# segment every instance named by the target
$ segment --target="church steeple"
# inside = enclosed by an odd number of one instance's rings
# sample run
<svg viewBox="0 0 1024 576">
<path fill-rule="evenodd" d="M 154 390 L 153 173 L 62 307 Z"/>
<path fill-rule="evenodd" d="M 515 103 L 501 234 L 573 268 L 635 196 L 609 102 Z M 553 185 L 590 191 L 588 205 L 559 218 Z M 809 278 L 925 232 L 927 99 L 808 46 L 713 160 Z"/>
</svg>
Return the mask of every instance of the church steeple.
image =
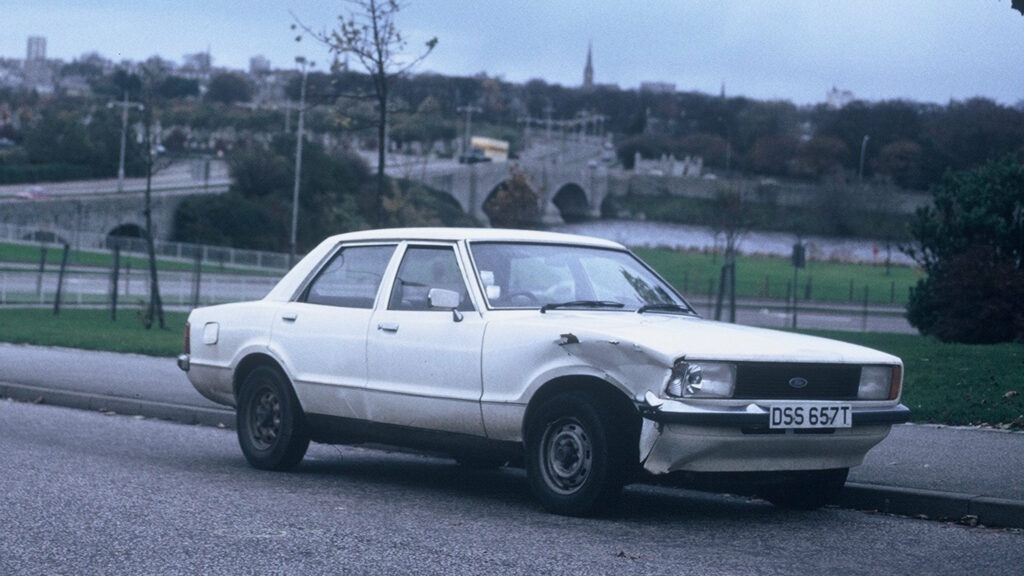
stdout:
<svg viewBox="0 0 1024 576">
<path fill-rule="evenodd" d="M 585 67 L 583 77 L 583 88 L 588 89 L 593 87 L 593 76 L 592 53 L 592 43 L 589 43 Z"/>
</svg>

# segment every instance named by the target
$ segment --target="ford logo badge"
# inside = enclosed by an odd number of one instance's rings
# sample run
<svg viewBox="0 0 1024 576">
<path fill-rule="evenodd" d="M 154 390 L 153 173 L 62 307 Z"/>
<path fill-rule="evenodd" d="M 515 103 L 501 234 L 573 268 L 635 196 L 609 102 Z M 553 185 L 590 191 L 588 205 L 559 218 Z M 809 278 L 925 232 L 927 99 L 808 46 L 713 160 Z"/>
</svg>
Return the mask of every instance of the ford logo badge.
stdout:
<svg viewBox="0 0 1024 576">
<path fill-rule="evenodd" d="M 808 380 L 804 378 L 799 377 L 795 377 L 790 379 L 788 383 L 791 388 L 797 389 L 801 389 L 805 388 L 808 384 Z"/>
</svg>

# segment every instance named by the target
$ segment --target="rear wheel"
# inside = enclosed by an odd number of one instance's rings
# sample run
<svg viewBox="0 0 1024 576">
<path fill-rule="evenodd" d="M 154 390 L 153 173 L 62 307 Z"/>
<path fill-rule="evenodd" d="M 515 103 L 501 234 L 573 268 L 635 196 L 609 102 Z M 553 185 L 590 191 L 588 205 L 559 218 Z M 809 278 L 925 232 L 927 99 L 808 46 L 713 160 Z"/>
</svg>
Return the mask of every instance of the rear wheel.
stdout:
<svg viewBox="0 0 1024 576">
<path fill-rule="evenodd" d="M 848 476 L 849 468 L 840 468 L 825 470 L 800 472 L 792 479 L 782 483 L 768 487 L 763 491 L 762 496 L 774 505 L 785 508 L 803 510 L 813 510 L 828 504 L 836 502 Z"/>
<path fill-rule="evenodd" d="M 618 415 L 606 404 L 582 392 L 570 392 L 554 396 L 538 408 L 527 429 L 526 446 L 526 465 L 529 484 L 533 492 L 547 510 L 559 514 L 578 516 L 603 512 L 617 499 L 636 462 L 630 462 L 631 428 L 622 416 Z"/>
<path fill-rule="evenodd" d="M 260 366 L 251 371 L 246 377 L 240 388 L 236 426 L 240 446 L 248 462 L 256 468 L 270 470 L 287 470 L 295 467 L 302 459 L 309 445 L 310 438 L 300 406 L 286 378 L 279 370 L 266 366 Z"/>
</svg>

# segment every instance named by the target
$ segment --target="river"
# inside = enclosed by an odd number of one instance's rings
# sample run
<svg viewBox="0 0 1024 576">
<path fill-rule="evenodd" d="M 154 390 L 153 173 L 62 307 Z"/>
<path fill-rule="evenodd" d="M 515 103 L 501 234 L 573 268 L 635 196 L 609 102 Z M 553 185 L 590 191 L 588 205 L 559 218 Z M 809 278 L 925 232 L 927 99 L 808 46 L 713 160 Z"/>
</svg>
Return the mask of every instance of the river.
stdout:
<svg viewBox="0 0 1024 576">
<path fill-rule="evenodd" d="M 723 249 L 724 239 L 709 227 L 686 225 L 648 221 L 598 220 L 583 223 L 556 225 L 547 228 L 552 231 L 586 235 L 612 240 L 630 247 L 661 247 L 682 250 L 709 251 Z M 884 263 L 886 258 L 886 245 L 884 240 L 833 238 L 809 236 L 803 238 L 808 259 L 819 261 L 832 261 L 858 263 Z M 794 234 L 775 232 L 751 231 L 743 234 L 737 248 L 741 254 L 790 257 L 797 238 Z M 893 264 L 914 265 L 913 261 L 894 243 L 891 247 L 890 259 Z"/>
</svg>

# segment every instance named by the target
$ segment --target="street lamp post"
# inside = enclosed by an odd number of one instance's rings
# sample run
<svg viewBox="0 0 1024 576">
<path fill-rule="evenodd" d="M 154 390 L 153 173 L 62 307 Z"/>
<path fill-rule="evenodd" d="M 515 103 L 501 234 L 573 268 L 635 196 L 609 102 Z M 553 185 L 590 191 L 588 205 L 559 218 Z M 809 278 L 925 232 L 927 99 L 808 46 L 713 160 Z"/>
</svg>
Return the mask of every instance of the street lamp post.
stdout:
<svg viewBox="0 0 1024 576">
<path fill-rule="evenodd" d="M 305 95 L 308 73 L 307 62 L 304 57 L 300 56 L 294 60 L 301 66 L 302 74 L 298 121 L 295 169 L 295 176 L 293 194 L 291 229 L 289 247 L 289 266 L 294 265 L 296 257 L 297 231 L 302 152 L 304 121 Z M 314 66 L 316 62 L 308 62 L 308 67 Z"/>
<path fill-rule="evenodd" d="M 473 112 L 482 112 L 481 108 L 471 105 L 463 106 L 457 107 L 456 112 L 466 112 L 466 126 L 462 155 L 468 155 L 470 152 L 471 130 L 471 120 Z"/>
<path fill-rule="evenodd" d="M 129 108 L 136 108 L 141 111 L 145 107 L 140 103 L 128 101 L 128 94 L 126 89 L 122 102 L 110 101 L 107 105 L 108 110 L 118 105 L 122 110 L 122 129 L 121 133 L 117 192 L 122 193 L 124 188 L 125 170 L 126 138 L 128 114 Z"/>
<path fill-rule="evenodd" d="M 866 135 L 863 137 L 860 155 L 859 167 L 858 176 L 858 184 L 862 186 L 863 178 L 863 171 L 865 155 L 866 147 L 869 140 L 869 135 Z"/>
</svg>

